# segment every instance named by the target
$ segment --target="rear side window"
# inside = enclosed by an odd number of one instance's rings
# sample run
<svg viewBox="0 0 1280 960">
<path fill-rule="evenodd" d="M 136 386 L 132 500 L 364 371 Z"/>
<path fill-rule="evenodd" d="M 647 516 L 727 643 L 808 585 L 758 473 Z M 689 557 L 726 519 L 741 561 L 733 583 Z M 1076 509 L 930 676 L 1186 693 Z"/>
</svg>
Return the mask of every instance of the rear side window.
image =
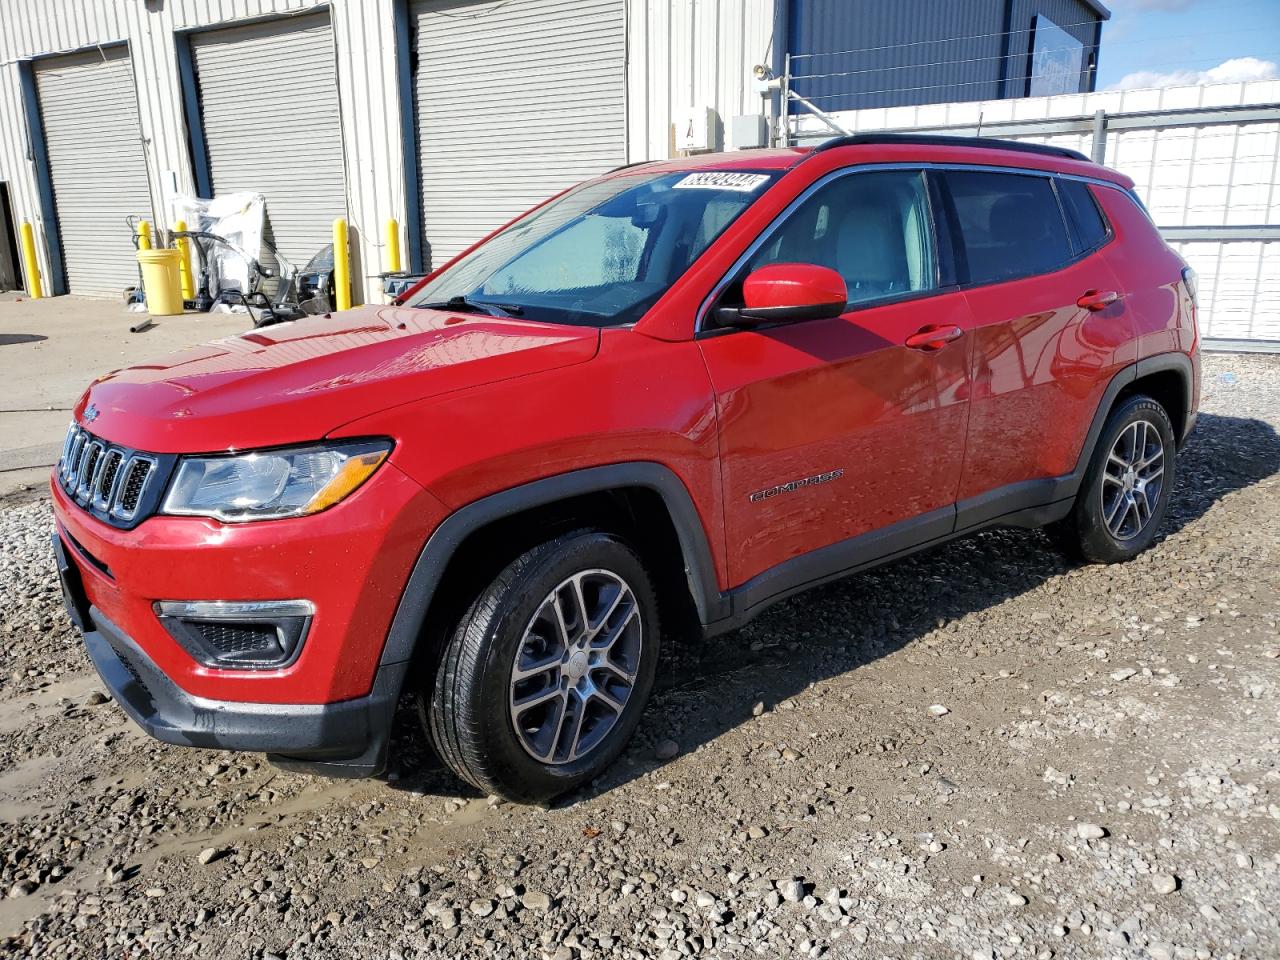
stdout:
<svg viewBox="0 0 1280 960">
<path fill-rule="evenodd" d="M 1094 250 L 1106 241 L 1108 234 L 1108 228 L 1088 185 L 1080 181 L 1059 179 L 1057 183 L 1059 194 L 1075 235 L 1077 253 L 1084 253 Z"/>
<path fill-rule="evenodd" d="M 970 283 L 981 284 L 1050 272 L 1072 260 L 1071 245 L 1058 201 L 1049 178 L 1032 175 L 953 171 L 944 175 L 954 205 Z"/>
</svg>

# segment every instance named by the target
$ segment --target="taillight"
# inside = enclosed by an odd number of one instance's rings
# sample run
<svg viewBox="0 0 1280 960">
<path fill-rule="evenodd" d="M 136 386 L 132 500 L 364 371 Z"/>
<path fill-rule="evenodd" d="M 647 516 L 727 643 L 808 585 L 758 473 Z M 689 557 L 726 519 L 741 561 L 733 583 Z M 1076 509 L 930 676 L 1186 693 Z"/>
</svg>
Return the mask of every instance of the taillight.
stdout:
<svg viewBox="0 0 1280 960">
<path fill-rule="evenodd" d="M 1197 275 L 1193 269 L 1188 266 L 1184 266 L 1181 273 L 1183 281 L 1187 289 L 1191 299 L 1193 307 L 1198 310 L 1198 282 Z"/>
</svg>

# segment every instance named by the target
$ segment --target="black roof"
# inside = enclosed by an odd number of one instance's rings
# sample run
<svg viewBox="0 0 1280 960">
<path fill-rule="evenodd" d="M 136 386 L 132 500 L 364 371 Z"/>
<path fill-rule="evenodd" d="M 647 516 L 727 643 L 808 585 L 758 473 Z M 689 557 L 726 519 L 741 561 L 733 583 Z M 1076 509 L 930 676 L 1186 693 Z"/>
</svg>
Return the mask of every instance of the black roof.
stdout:
<svg viewBox="0 0 1280 960">
<path fill-rule="evenodd" d="M 886 133 L 869 133 L 835 137 L 827 140 L 812 149 L 809 155 L 838 147 L 869 144 L 890 145 L 912 145 L 969 147 L 1037 154 L 1089 162 L 1090 158 L 1075 150 L 1048 145 L 1007 139 L 920 134 Z"/>
</svg>

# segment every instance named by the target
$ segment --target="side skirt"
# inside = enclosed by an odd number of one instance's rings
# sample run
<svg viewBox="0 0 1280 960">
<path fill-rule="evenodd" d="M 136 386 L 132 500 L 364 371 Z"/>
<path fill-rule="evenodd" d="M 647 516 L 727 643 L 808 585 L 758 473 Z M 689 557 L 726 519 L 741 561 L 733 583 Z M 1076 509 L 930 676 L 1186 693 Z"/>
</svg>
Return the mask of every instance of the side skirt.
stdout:
<svg viewBox="0 0 1280 960">
<path fill-rule="evenodd" d="M 1071 509 L 1080 480 L 1075 474 L 1014 484 L 899 523 L 833 544 L 775 566 L 730 592 L 731 616 L 706 625 L 705 634 L 712 637 L 738 628 L 773 604 L 816 587 L 988 528 L 997 527 L 1037 528 L 1065 517 Z"/>
</svg>

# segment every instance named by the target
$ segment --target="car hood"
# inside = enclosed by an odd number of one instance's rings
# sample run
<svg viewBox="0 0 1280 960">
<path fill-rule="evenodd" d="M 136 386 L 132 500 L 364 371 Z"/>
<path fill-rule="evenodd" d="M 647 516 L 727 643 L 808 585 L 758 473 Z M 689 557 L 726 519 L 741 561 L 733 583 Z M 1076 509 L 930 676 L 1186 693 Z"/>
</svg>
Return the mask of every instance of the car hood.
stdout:
<svg viewBox="0 0 1280 960">
<path fill-rule="evenodd" d="M 206 452 L 287 444 L 318 439 L 342 425 L 398 404 L 587 361 L 597 353 L 598 329 L 404 307 L 369 307 L 267 327 L 184 350 L 159 361 L 118 370 L 94 382 L 75 407 L 76 419 L 94 433 L 116 443 L 157 453 Z"/>
</svg>

